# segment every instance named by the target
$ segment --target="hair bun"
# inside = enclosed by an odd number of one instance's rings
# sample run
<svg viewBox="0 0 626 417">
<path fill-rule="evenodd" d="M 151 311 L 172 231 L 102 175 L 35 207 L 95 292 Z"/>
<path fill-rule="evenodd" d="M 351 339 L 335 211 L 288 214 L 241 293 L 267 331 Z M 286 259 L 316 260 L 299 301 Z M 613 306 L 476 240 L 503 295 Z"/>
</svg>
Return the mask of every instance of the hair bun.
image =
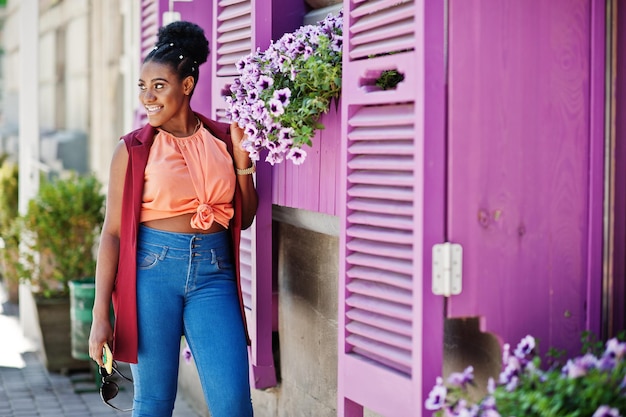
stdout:
<svg viewBox="0 0 626 417">
<path fill-rule="evenodd" d="M 168 43 L 173 43 L 175 48 L 181 49 L 200 65 L 207 60 L 209 52 L 209 45 L 202 28 L 198 25 L 194 23 L 186 21 L 176 21 L 160 28 L 158 32 L 158 38 L 157 45 Z"/>
</svg>

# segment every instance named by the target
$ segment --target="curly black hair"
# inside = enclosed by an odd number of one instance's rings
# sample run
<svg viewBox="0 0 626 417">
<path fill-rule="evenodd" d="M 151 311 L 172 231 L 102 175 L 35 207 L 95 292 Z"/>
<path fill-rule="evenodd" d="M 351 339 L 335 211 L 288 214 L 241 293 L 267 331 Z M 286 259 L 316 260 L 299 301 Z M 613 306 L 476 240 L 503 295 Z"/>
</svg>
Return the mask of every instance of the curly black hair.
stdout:
<svg viewBox="0 0 626 417">
<path fill-rule="evenodd" d="M 195 85 L 197 85 L 199 74 L 199 66 L 207 61 L 209 53 L 209 44 L 201 27 L 194 23 L 185 21 L 176 21 L 160 28 L 158 32 L 156 46 L 148 53 L 143 62 L 154 62 L 169 65 L 178 75 L 181 80 L 191 75 L 194 79 Z"/>
</svg>

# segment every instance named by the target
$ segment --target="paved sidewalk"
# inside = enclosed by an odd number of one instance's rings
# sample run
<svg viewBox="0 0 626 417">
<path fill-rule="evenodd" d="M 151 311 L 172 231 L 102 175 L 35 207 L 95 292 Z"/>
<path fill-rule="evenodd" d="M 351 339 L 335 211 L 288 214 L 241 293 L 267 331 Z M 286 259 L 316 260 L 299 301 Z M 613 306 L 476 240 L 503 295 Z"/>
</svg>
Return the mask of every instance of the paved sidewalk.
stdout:
<svg viewBox="0 0 626 417">
<path fill-rule="evenodd" d="M 94 377 L 88 374 L 68 376 L 48 372 L 41 362 L 32 345 L 23 337 L 18 318 L 18 306 L 7 301 L 4 288 L 0 282 L 0 417 L 85 417 L 130 416 L 131 412 L 123 413 L 112 409 L 103 404 L 96 387 Z M 132 404 L 132 383 L 124 386 L 120 383 L 124 388 L 112 402 L 121 408 L 130 408 Z M 185 401 L 178 397 L 175 407 L 173 417 L 200 417 Z M 124 374 L 130 374 L 126 367 Z"/>
</svg>

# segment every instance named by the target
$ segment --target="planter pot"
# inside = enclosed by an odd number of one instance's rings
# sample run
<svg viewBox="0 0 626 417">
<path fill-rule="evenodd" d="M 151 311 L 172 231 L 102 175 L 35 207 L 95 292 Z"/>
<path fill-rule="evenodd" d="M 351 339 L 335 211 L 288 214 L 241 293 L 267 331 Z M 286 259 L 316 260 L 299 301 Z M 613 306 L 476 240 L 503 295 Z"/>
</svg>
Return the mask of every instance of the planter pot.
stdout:
<svg viewBox="0 0 626 417">
<path fill-rule="evenodd" d="M 95 297 L 95 277 L 91 277 L 80 280 L 74 280 L 69 282 L 70 296 L 71 345 L 71 350 L 73 358 L 91 361 L 89 354 L 89 338 L 93 316 L 92 313 Z M 114 322 L 114 312 L 113 307 L 111 304 L 110 315 L 110 320 L 113 325 Z"/>
<path fill-rule="evenodd" d="M 89 362 L 75 359 L 71 353 L 71 335 L 70 302 L 69 297 L 55 298 L 45 298 L 36 296 L 35 301 L 42 336 L 43 348 L 45 352 L 46 366 L 49 371 L 66 373 L 68 372 L 82 370 L 89 370 Z"/>
<path fill-rule="evenodd" d="M 69 281 L 70 297 L 71 342 L 71 353 L 73 358 L 85 360 L 90 360 L 89 353 L 89 337 L 92 320 L 92 312 L 95 296 L 95 281 L 93 277 L 82 280 Z"/>
</svg>

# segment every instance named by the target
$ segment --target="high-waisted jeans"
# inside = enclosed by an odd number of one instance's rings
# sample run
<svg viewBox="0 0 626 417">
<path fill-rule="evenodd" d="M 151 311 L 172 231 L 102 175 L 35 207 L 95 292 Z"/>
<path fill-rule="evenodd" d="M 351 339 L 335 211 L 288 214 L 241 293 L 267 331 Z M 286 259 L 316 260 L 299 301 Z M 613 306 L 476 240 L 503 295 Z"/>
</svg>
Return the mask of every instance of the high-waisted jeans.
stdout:
<svg viewBox="0 0 626 417">
<path fill-rule="evenodd" d="M 250 392 L 247 348 L 243 323 L 240 310 L 229 231 L 207 234 L 194 234 L 166 232 L 140 226 L 137 253 L 137 297 L 139 344 L 138 363 L 131 365 L 134 383 L 133 417 L 172 417 L 177 390 L 181 334 L 185 336 L 198 370 L 205 398 L 212 417 L 249 417 L 253 415 Z"/>
</svg>

